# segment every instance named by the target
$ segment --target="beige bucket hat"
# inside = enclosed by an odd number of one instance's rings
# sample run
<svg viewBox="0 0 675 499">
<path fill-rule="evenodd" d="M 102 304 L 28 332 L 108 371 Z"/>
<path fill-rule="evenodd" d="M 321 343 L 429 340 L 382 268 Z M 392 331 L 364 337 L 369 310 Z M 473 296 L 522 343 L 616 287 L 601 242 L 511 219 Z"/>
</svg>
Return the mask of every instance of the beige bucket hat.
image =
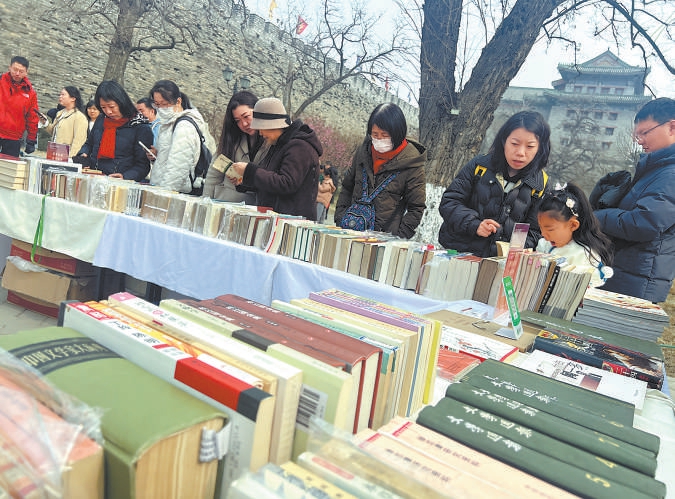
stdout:
<svg viewBox="0 0 675 499">
<path fill-rule="evenodd" d="M 291 119 L 287 114 L 284 105 L 279 99 L 270 97 L 261 99 L 256 102 L 253 112 L 253 118 L 250 126 L 253 129 L 278 129 L 288 127 L 291 123 Z"/>
</svg>

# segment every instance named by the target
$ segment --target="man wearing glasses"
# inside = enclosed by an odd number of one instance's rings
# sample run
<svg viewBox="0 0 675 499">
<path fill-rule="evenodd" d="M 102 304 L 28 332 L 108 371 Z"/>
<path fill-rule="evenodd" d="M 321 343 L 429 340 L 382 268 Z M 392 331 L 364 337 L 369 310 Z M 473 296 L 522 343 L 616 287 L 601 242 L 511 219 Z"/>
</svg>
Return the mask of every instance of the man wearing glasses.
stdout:
<svg viewBox="0 0 675 499">
<path fill-rule="evenodd" d="M 601 209 L 594 212 L 600 222 L 603 232 L 613 240 L 615 247 L 613 268 L 615 275 L 604 284 L 603 289 L 645 299 L 656 303 L 665 301 L 675 276 L 675 100 L 668 98 L 658 98 L 644 105 L 635 116 L 633 138 L 642 148 L 644 152 L 637 163 L 630 189 L 616 208 Z"/>
<path fill-rule="evenodd" d="M 18 157 L 20 152 L 20 142 L 25 131 L 27 131 L 25 153 L 30 154 L 34 152 L 37 141 L 37 132 L 40 119 L 36 92 L 27 77 L 29 62 L 25 57 L 15 56 L 11 60 L 8 72 L 0 76 L 0 153 Z"/>
</svg>

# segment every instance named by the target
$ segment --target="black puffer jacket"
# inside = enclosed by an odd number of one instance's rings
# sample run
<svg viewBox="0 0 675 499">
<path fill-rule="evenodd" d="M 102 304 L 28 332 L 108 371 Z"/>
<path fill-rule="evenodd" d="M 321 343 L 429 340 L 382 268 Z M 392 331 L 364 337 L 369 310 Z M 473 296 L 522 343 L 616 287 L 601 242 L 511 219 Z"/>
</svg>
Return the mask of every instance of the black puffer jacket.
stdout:
<svg viewBox="0 0 675 499">
<path fill-rule="evenodd" d="M 545 189 L 543 172 L 530 166 L 526 167 L 518 177 L 510 180 L 517 181 L 517 185 L 507 195 L 504 191 L 504 173 L 493 169 L 490 154 L 473 158 L 460 171 L 442 196 L 439 209 L 443 222 L 439 232 L 439 242 L 446 248 L 474 254 L 483 257 L 497 255 L 496 241 L 509 241 L 515 224 L 520 223 L 529 223 L 530 227 L 525 247 L 534 248 L 541 236 L 537 220 L 537 206 Z M 481 237 L 475 233 L 482 220 L 490 218 L 497 221 L 501 226 L 496 233 L 487 238 Z M 476 173 L 476 168 L 480 165 L 486 169 L 482 175 Z"/>
<path fill-rule="evenodd" d="M 152 130 L 146 118 L 139 114 L 128 122 L 116 130 L 115 158 L 98 158 L 98 152 L 103 133 L 104 114 L 99 116 L 93 126 L 85 143 L 77 155 L 87 154 L 88 158 L 84 160 L 80 158 L 74 160 L 101 171 L 105 174 L 121 173 L 126 180 L 140 181 L 145 179 L 150 170 L 150 164 L 145 151 L 139 143 L 139 141 L 148 147 L 152 145 L 154 138 Z"/>
<path fill-rule="evenodd" d="M 300 120 L 296 120 L 287 128 L 259 163 L 248 163 L 243 176 L 243 182 L 237 189 L 256 191 L 257 202 L 258 206 L 267 206 L 279 213 L 302 216 L 311 220 L 316 220 L 316 199 L 318 188 L 318 175 L 319 158 L 323 152 L 320 142 L 314 131 Z"/>
</svg>

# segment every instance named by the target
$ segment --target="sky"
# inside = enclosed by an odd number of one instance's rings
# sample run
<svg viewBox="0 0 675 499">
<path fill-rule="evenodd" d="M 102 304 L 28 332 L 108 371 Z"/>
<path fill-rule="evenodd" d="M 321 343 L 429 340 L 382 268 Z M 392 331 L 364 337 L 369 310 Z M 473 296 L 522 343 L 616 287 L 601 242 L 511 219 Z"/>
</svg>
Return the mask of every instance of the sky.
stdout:
<svg viewBox="0 0 675 499">
<path fill-rule="evenodd" d="M 546 40 L 540 37 L 517 76 L 510 85 L 543 88 L 551 88 L 551 83 L 561 77 L 557 69 L 559 63 L 569 64 L 575 62 L 573 49 L 560 41 L 555 41 L 551 44 L 547 44 Z M 627 64 L 641 66 L 641 52 L 637 49 L 631 49 L 628 42 L 618 47 L 610 41 L 591 37 L 596 22 L 592 17 L 593 10 L 585 9 L 574 21 L 574 29 L 570 32 L 579 45 L 576 62 L 584 62 L 593 58 L 609 49 Z M 649 58 L 650 73 L 647 78 L 647 83 L 658 97 L 675 97 L 675 75 L 670 74 L 656 57 Z M 249 0 L 248 6 L 261 17 L 268 19 L 270 1 L 276 2 L 277 7 L 274 11 L 277 16 L 282 16 L 290 9 L 299 9 L 293 0 Z M 311 37 L 312 15 L 322 0 L 307 0 L 302 11 L 306 13 L 305 17 L 310 26 L 304 36 L 299 34 L 300 39 Z M 367 3 L 368 7 L 385 12 L 385 18 L 391 14 L 391 0 L 371 0 Z M 675 53 L 675 43 L 665 49 L 666 55 Z M 404 98 L 409 92 L 401 87 L 399 97 Z M 675 10 L 667 13 L 671 20 L 675 20 Z M 663 43 L 665 37 L 662 33 L 657 42 Z M 413 88 L 418 87 L 419 83 L 411 82 Z M 675 65 L 675 56 L 671 61 L 671 65 Z M 392 92 L 396 89 L 392 84 Z"/>
</svg>

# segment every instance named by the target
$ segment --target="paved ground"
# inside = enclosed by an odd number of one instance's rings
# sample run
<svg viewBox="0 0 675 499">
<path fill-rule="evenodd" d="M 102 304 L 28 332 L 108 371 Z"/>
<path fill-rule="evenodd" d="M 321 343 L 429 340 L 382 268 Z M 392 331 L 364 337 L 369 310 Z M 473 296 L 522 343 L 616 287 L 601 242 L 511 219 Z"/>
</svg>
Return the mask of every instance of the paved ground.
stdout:
<svg viewBox="0 0 675 499">
<path fill-rule="evenodd" d="M 0 334 L 8 334 L 23 330 L 52 326 L 56 325 L 56 319 L 20 307 L 6 301 L 7 295 L 7 290 L 0 287 Z"/>
</svg>

